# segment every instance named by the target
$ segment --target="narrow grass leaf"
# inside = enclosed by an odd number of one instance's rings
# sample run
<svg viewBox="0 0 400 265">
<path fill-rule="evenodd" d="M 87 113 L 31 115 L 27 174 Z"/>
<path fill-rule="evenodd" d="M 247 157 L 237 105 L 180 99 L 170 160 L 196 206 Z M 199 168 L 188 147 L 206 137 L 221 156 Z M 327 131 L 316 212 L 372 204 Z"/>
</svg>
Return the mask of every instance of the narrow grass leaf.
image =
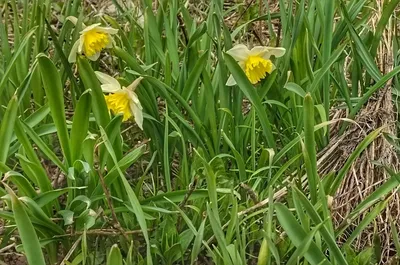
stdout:
<svg viewBox="0 0 400 265">
<path fill-rule="evenodd" d="M 317 226 L 322 225 L 319 229 L 324 239 L 330 250 L 330 251 L 335 259 L 339 264 L 347 265 L 348 264 L 346 260 L 341 251 L 336 243 L 334 235 L 330 233 L 317 211 L 316 211 L 314 207 L 307 198 L 298 188 L 294 187 L 294 191 L 311 219 Z"/>
<path fill-rule="evenodd" d="M 309 232 L 300 245 L 293 253 L 290 258 L 286 264 L 287 265 L 296 265 L 297 263 L 304 255 L 309 249 L 315 235 L 318 231 L 323 225 L 323 223 L 320 223 Z"/>
<path fill-rule="evenodd" d="M 355 240 L 357 236 L 359 236 L 364 229 L 384 210 L 389 200 L 389 199 L 386 200 L 380 203 L 365 216 L 353 231 L 350 236 L 346 239 L 345 245 L 349 245 Z"/>
<path fill-rule="evenodd" d="M 104 95 L 99 82 L 92 68 L 87 60 L 79 56 L 77 59 L 78 70 L 81 78 L 86 90 L 91 90 L 92 100 L 92 110 L 98 124 L 104 128 L 107 126 L 110 121 L 110 117 L 108 109 L 105 100 Z"/>
<path fill-rule="evenodd" d="M 82 144 L 86 137 L 88 132 L 89 122 L 89 116 L 91 108 L 91 96 L 88 92 L 83 93 L 78 102 L 73 119 L 71 132 L 70 137 L 70 141 L 72 156 L 72 163 L 76 160 L 80 159 L 82 152 Z"/>
<path fill-rule="evenodd" d="M 39 68 L 41 73 L 43 84 L 54 123 L 57 129 L 57 133 L 61 147 L 63 151 L 65 157 L 68 164 L 72 164 L 71 158 L 71 154 L 69 142 L 69 138 L 66 121 L 64 99 L 63 92 L 63 88 L 61 83 L 61 79 L 58 71 L 56 67 L 53 63 L 49 58 L 42 54 L 38 58 L 39 64 Z"/>
<path fill-rule="evenodd" d="M 18 108 L 18 100 L 16 96 L 13 96 L 9 102 L 7 106 L 7 109 L 2 120 L 1 119 L 0 128 L 0 148 L 1 146 L 0 155 L 0 162 L 5 163 L 7 158 L 10 145 L 11 138 L 13 133 L 15 122 L 17 116 Z"/>
<path fill-rule="evenodd" d="M 37 235 L 28 215 L 25 210 L 23 205 L 12 190 L 7 185 L 6 188 L 11 198 L 12 204 L 13 213 L 15 218 L 16 225 L 22 242 L 26 256 L 29 265 L 46 265 L 45 261 L 39 240 Z"/>
<path fill-rule="evenodd" d="M 19 44 L 17 49 L 14 53 L 11 60 L 8 64 L 6 69 L 4 72 L 0 81 L 0 95 L 1 97 L 3 93 L 7 83 L 9 80 L 9 76 L 12 72 L 16 63 L 19 59 L 22 52 L 25 48 L 33 34 L 36 31 L 36 27 L 34 27 L 28 32 L 27 32 L 23 40 Z M 8 38 L 4 39 L 7 40 Z"/>
<path fill-rule="evenodd" d="M 297 248 L 301 247 L 301 244 L 303 244 L 303 240 L 307 237 L 307 234 L 297 221 L 296 219 L 286 206 L 280 203 L 276 203 L 275 207 L 278 219 L 283 228 L 286 232 L 290 239 Z M 304 256 L 311 265 L 331 265 L 331 264 L 324 255 L 314 242 L 310 242 L 310 247 L 304 254 Z"/>
<path fill-rule="evenodd" d="M 314 133 L 314 106 L 312 98 L 308 92 L 304 99 L 304 107 L 303 105 L 304 111 L 304 146 L 305 150 L 309 163 L 306 163 L 307 176 L 308 182 L 308 186 L 310 190 L 311 200 L 313 204 L 316 203 L 318 195 L 317 190 L 318 179 L 319 177 L 317 171 L 316 145 Z"/>
</svg>

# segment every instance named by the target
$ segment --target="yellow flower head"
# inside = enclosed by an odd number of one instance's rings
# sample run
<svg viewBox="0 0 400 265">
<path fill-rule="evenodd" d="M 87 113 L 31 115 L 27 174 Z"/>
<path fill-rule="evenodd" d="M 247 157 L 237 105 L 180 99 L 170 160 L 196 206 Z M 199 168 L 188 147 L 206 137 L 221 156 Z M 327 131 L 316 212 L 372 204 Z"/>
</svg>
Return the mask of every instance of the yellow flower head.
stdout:
<svg viewBox="0 0 400 265">
<path fill-rule="evenodd" d="M 270 74 L 274 69 L 275 71 L 275 66 L 270 59 L 271 56 L 280 57 L 284 55 L 286 50 L 283 48 L 278 47 L 278 48 L 271 47 L 257 46 L 250 50 L 243 44 L 240 44 L 235 46 L 227 52 L 230 55 L 236 60 L 245 73 L 251 83 L 254 84 L 258 83 L 261 79 L 265 78 L 267 73 Z M 226 85 L 231 86 L 235 85 L 237 83 L 231 74 L 226 84 Z"/>
<path fill-rule="evenodd" d="M 83 23 L 82 25 L 84 29 L 80 33 L 80 38 L 76 41 L 71 50 L 68 60 L 71 62 L 76 62 L 76 53 L 83 54 L 92 61 L 96 61 L 99 57 L 102 50 L 106 48 L 111 48 L 113 41 L 111 35 L 116 34 L 119 30 L 109 27 L 100 27 L 101 23 L 97 23 L 86 27 Z M 77 19 L 73 17 L 68 17 L 68 21 L 69 20 L 76 24 Z"/>
<path fill-rule="evenodd" d="M 127 120 L 133 116 L 140 129 L 142 129 L 143 119 L 142 107 L 136 93 L 134 92 L 140 82 L 143 78 L 141 77 L 135 80 L 132 84 L 127 87 L 121 86 L 118 81 L 114 78 L 106 74 L 96 71 L 95 73 L 101 84 L 102 91 L 109 94 L 105 96 L 106 103 L 109 110 L 110 111 L 115 114 L 123 114 L 123 121 Z"/>
</svg>

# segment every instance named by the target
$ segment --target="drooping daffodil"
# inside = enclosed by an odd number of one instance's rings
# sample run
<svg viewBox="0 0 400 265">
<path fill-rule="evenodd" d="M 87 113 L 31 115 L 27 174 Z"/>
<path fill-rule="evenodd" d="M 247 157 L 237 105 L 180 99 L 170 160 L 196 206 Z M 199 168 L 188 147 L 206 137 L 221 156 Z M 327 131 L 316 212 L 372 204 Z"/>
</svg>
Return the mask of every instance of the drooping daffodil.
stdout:
<svg viewBox="0 0 400 265">
<path fill-rule="evenodd" d="M 251 83 L 254 84 L 258 83 L 261 79 L 265 78 L 267 73 L 270 74 L 275 69 L 275 65 L 271 62 L 271 56 L 280 57 L 284 55 L 286 50 L 280 47 L 274 47 L 256 46 L 250 50 L 246 46 L 242 44 L 238 44 L 226 52 L 233 57 L 237 61 L 239 65 L 243 70 Z M 236 84 L 235 78 L 231 75 L 228 79 L 226 85 L 231 86 Z"/>
<path fill-rule="evenodd" d="M 76 61 L 76 54 L 84 54 L 89 60 L 96 61 L 99 57 L 101 51 L 106 48 L 111 48 L 113 42 L 112 35 L 116 34 L 119 30 L 109 27 L 102 27 L 100 23 L 93 24 L 88 26 L 82 23 L 82 27 L 83 29 L 80 33 L 80 37 L 74 44 L 71 50 L 68 60 L 71 63 Z M 74 17 L 68 17 L 67 20 L 69 20 L 75 24 L 77 23 L 77 19 Z"/>
<path fill-rule="evenodd" d="M 144 78 L 140 77 L 134 81 L 127 87 L 121 86 L 119 82 L 114 78 L 108 75 L 101 72 L 96 71 L 95 73 L 97 77 L 101 84 L 102 91 L 109 94 L 105 95 L 105 100 L 108 108 L 112 113 L 117 114 L 123 114 L 123 121 L 127 120 L 133 116 L 140 129 L 143 129 L 143 118 L 142 107 L 138 98 L 137 94 L 134 92 L 140 82 Z"/>
</svg>

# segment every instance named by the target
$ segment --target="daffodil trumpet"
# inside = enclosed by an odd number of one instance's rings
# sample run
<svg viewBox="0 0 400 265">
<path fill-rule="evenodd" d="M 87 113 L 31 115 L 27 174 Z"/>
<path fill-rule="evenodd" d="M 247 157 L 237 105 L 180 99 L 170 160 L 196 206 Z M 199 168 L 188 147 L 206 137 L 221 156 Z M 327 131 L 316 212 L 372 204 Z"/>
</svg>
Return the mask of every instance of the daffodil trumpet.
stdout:
<svg viewBox="0 0 400 265">
<path fill-rule="evenodd" d="M 269 74 L 276 69 L 275 65 L 271 62 L 271 56 L 280 57 L 284 55 L 286 50 L 280 47 L 274 47 L 256 46 L 250 50 L 246 46 L 242 44 L 238 44 L 228 51 L 226 52 L 236 60 L 245 73 L 247 77 L 252 84 L 257 84 L 261 80 L 265 78 L 267 74 Z M 228 79 L 226 85 L 228 86 L 232 86 L 236 84 L 235 78 L 231 75 Z"/>
<path fill-rule="evenodd" d="M 143 78 L 141 76 L 134 81 L 127 87 L 121 86 L 119 82 L 114 78 L 108 75 L 101 72 L 96 71 L 95 73 L 97 77 L 101 84 L 102 91 L 109 94 L 105 95 L 105 100 L 109 111 L 115 114 L 123 114 L 123 121 L 126 121 L 133 116 L 136 122 L 140 129 L 143 129 L 143 118 L 142 107 L 137 95 L 135 91 L 137 87 Z"/>
</svg>

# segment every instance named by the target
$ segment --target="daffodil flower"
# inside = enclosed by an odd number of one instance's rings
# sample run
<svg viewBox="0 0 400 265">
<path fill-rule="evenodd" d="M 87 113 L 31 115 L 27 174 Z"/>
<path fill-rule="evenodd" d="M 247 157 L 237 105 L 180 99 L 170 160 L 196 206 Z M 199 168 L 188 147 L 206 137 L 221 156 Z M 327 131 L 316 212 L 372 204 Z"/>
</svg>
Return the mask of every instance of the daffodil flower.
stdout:
<svg viewBox="0 0 400 265">
<path fill-rule="evenodd" d="M 132 82 L 132 84 L 127 87 L 121 86 L 119 82 L 114 78 L 108 75 L 101 72 L 96 71 L 95 73 L 102 85 L 101 86 L 103 92 L 109 95 L 105 95 L 105 99 L 108 109 L 115 114 L 123 114 L 123 121 L 127 120 L 133 116 L 140 129 L 143 129 L 143 118 L 142 107 L 138 98 L 137 94 L 134 92 L 140 82 L 143 78 L 141 77 Z"/>
<path fill-rule="evenodd" d="M 250 50 L 246 46 L 242 44 L 238 44 L 228 51 L 226 52 L 230 55 L 237 61 L 239 65 L 243 70 L 251 83 L 254 84 L 258 83 L 261 79 L 265 78 L 267 73 L 270 74 L 274 69 L 275 71 L 275 66 L 270 59 L 271 56 L 280 57 L 284 55 L 286 50 L 283 48 L 277 47 L 279 48 L 260 46 L 256 46 Z M 231 86 L 235 85 L 237 83 L 231 74 L 226 84 L 226 85 Z"/>
<path fill-rule="evenodd" d="M 80 37 L 74 44 L 71 50 L 68 60 L 71 63 L 76 61 L 76 53 L 83 54 L 90 60 L 95 61 L 99 58 L 101 51 L 106 48 L 111 48 L 113 41 L 111 35 L 116 34 L 119 30 L 109 27 L 102 27 L 100 23 L 93 24 L 87 27 L 82 23 L 83 30 L 80 33 Z M 67 19 L 76 24 L 77 20 L 75 17 L 68 17 Z"/>
</svg>

